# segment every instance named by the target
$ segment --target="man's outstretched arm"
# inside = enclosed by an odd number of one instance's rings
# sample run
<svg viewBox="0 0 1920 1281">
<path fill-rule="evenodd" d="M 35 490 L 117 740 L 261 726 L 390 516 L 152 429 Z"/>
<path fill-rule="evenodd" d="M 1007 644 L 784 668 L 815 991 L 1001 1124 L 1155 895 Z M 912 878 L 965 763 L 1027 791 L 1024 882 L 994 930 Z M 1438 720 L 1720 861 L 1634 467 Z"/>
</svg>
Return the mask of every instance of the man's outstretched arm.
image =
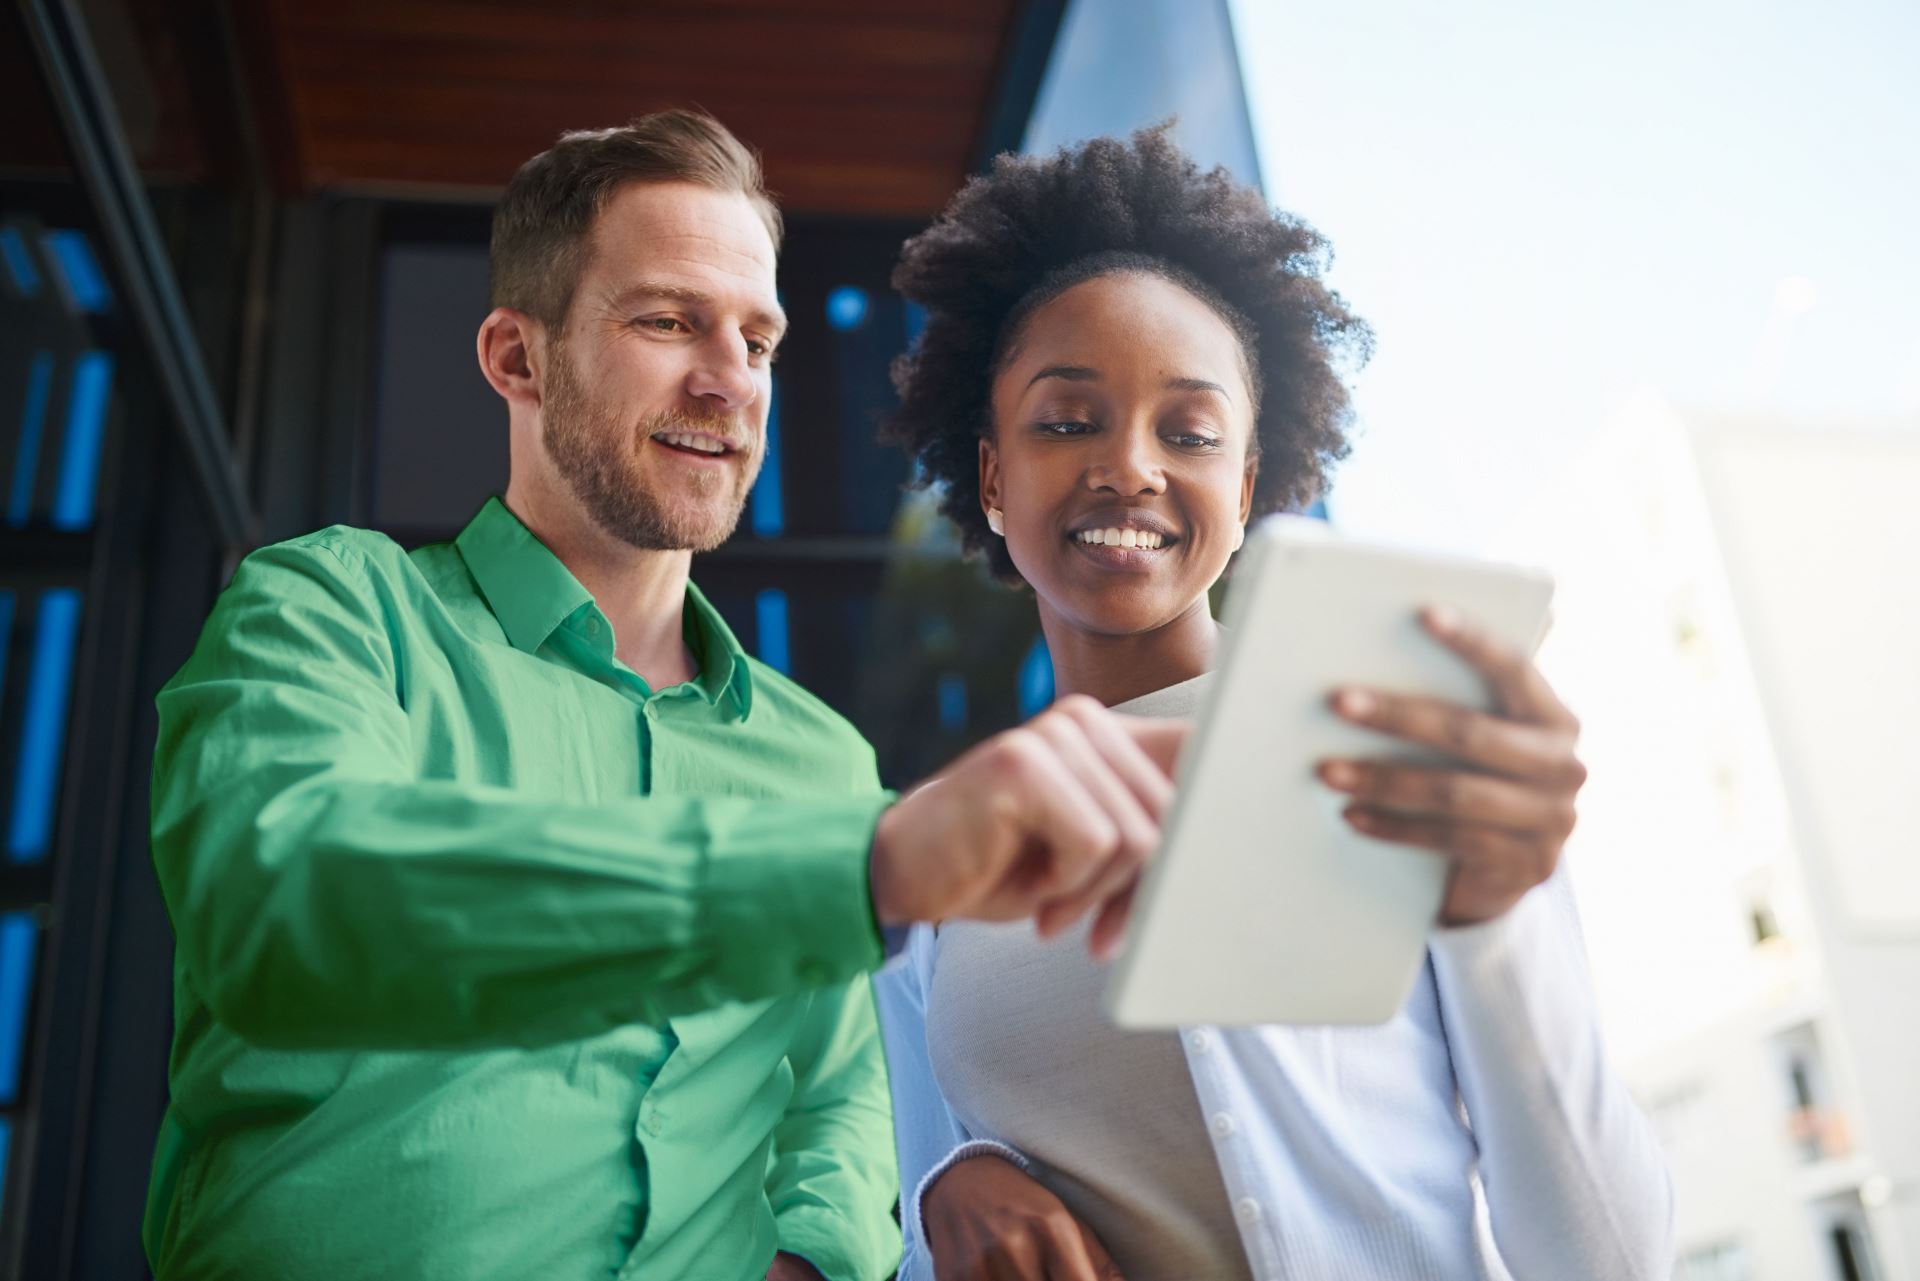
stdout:
<svg viewBox="0 0 1920 1281">
<path fill-rule="evenodd" d="M 282 1046 L 425 1047 L 565 1040 L 731 1001 L 783 995 L 854 977 L 880 960 L 868 889 L 868 853 L 883 794 L 778 803 L 734 798 L 636 797 L 598 806 L 533 800 L 506 788 L 418 778 L 398 674 L 372 577 L 353 551 L 308 543 L 271 548 L 250 557 L 218 604 L 191 659 L 160 696 L 153 811 L 154 856 L 189 981 L 217 1019 L 257 1043 Z"/>
<path fill-rule="evenodd" d="M 160 695 L 153 810 L 154 855 L 187 981 L 219 1021 L 260 1045 L 416 1048 L 555 1042 L 733 1001 L 782 996 L 850 980 L 882 959 L 876 926 L 952 916 L 1038 920 L 1055 931 L 1090 910 L 1116 935 L 1130 885 L 1156 841 L 1181 727 L 1130 721 L 1074 699 L 967 754 L 932 786 L 889 808 L 883 796 L 794 801 L 643 796 L 597 806 L 532 800 L 507 788 L 417 778 L 400 672 L 373 575 L 353 548 L 308 540 L 255 553 L 222 596 L 190 661 Z"/>
</svg>

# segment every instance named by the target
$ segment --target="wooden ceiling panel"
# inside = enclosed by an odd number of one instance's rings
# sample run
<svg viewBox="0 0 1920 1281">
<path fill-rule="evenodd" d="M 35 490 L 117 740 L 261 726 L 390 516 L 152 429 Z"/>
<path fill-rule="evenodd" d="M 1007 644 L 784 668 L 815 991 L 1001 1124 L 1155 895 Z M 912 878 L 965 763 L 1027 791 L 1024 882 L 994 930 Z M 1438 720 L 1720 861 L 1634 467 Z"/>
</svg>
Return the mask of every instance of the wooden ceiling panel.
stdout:
<svg viewBox="0 0 1920 1281">
<path fill-rule="evenodd" d="M 488 196 L 565 129 L 606 126 L 664 106 L 700 105 L 764 153 L 768 182 L 791 210 L 922 216 L 935 210 L 965 177 L 991 104 L 1018 0 L 790 0 L 712 0 L 694 9 L 594 0 L 530 8 L 501 0 L 266 0 L 254 53 L 271 57 L 283 116 L 292 172 L 303 189 L 465 189 Z"/>
</svg>

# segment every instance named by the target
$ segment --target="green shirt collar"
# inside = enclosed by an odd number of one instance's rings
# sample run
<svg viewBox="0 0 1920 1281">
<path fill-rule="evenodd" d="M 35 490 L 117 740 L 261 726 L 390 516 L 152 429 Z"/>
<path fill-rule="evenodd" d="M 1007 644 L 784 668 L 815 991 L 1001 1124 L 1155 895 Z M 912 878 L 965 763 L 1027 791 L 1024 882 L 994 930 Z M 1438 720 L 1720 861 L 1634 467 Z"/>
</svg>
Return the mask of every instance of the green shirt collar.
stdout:
<svg viewBox="0 0 1920 1281">
<path fill-rule="evenodd" d="M 561 625 L 584 608 L 599 613 L 592 597 L 565 566 L 497 497 L 490 497 L 454 542 L 512 646 L 529 654 L 537 653 Z M 695 684 L 711 704 L 729 695 L 743 719 L 751 708 L 751 677 L 745 652 L 722 618 L 690 580 L 686 594 L 685 637 L 700 666 Z"/>
</svg>

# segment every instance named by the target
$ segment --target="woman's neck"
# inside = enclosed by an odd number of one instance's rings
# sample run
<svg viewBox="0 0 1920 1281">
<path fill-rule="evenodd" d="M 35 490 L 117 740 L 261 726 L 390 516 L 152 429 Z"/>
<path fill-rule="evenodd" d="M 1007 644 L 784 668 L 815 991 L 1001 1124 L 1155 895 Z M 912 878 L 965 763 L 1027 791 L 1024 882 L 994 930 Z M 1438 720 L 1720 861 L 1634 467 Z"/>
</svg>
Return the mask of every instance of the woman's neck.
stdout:
<svg viewBox="0 0 1920 1281">
<path fill-rule="evenodd" d="M 1053 668 L 1056 698 L 1076 693 L 1088 694 L 1108 707 L 1192 679 L 1212 669 L 1219 630 L 1210 613 L 1207 598 L 1203 595 L 1177 617 L 1152 631 L 1125 635 L 1094 633 L 1055 614 L 1043 600 L 1038 609 Z"/>
</svg>

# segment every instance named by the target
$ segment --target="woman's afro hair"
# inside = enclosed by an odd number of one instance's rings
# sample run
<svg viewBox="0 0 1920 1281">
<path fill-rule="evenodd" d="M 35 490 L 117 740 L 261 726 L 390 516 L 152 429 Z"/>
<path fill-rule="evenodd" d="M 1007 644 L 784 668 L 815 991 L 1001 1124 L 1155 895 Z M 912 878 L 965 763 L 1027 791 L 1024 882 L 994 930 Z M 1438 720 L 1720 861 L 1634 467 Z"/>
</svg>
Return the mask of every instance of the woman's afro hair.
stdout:
<svg viewBox="0 0 1920 1281">
<path fill-rule="evenodd" d="M 943 486 L 941 509 L 958 527 L 968 550 L 985 549 L 996 575 L 1018 580 L 1000 539 L 990 536 L 979 501 L 978 440 L 991 436 L 991 383 L 1027 316 L 1075 283 L 1114 271 L 1151 271 L 1184 286 L 1211 305 L 1240 337 L 1255 404 L 1254 452 L 1261 461 L 1253 514 L 1303 508 L 1322 490 L 1328 465 L 1346 456 L 1352 411 L 1340 366 L 1358 367 L 1371 355 L 1372 332 L 1320 278 L 1331 256 L 1323 238 L 1303 221 L 1270 209 L 1259 194 L 1218 168 L 1205 173 L 1169 139 L 1170 122 L 1120 139 L 1103 138 L 1044 157 L 1000 156 L 990 173 L 970 180 L 933 224 L 905 244 L 891 281 L 898 292 L 927 309 L 926 326 L 914 347 L 895 361 L 891 374 L 901 402 L 884 423 L 883 436 L 903 446 L 918 463 L 917 484 Z"/>
</svg>

